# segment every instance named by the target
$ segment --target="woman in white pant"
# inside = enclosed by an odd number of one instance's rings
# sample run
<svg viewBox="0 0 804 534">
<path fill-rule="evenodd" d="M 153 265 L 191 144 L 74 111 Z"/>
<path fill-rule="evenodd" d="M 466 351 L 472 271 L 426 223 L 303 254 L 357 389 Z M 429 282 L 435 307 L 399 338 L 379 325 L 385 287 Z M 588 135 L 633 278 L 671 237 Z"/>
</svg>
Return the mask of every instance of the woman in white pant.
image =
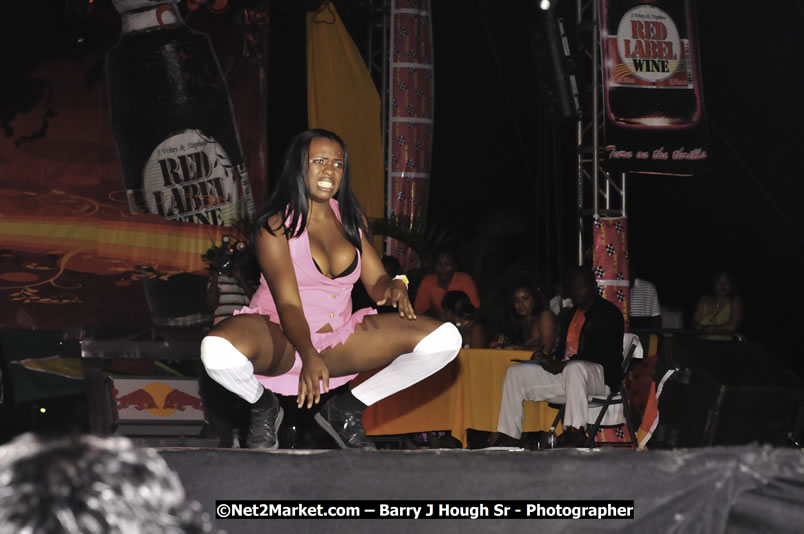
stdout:
<svg viewBox="0 0 804 534">
<path fill-rule="evenodd" d="M 361 421 L 362 409 L 433 374 L 452 360 L 460 350 L 461 336 L 453 325 L 425 317 L 417 318 L 407 294 L 406 280 L 389 278 L 367 235 L 365 218 L 350 188 L 348 155 L 342 139 L 327 130 L 308 130 L 296 136 L 288 149 L 279 181 L 255 225 L 254 244 L 262 272 L 260 286 L 248 307 L 216 326 L 202 342 L 201 358 L 210 377 L 252 404 L 251 423 L 246 442 L 250 448 L 277 448 L 276 432 L 284 414 L 274 393 L 297 396 L 298 407 L 319 405 L 321 393 L 348 382 L 356 373 L 386 367 L 362 384 L 325 402 L 314 418 L 343 448 L 375 448 L 365 435 Z M 377 305 L 393 305 L 400 313 L 376 315 L 376 310 L 368 308 L 352 313 L 350 293 L 353 285 L 359 278 Z M 265 376 L 258 381 L 254 371 Z"/>
</svg>

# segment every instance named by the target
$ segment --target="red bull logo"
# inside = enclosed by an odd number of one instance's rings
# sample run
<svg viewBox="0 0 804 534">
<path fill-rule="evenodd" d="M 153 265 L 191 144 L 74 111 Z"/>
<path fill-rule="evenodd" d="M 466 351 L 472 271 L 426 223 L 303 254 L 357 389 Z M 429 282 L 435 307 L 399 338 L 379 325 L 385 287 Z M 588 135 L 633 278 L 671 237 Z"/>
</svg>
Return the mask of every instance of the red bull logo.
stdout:
<svg viewBox="0 0 804 534">
<path fill-rule="evenodd" d="M 149 382 L 142 387 L 121 395 L 119 390 L 115 387 L 114 392 L 117 412 L 132 408 L 137 411 L 142 411 L 158 417 L 167 417 L 176 412 L 193 411 L 203 411 L 203 406 L 200 398 L 163 382 Z"/>
</svg>

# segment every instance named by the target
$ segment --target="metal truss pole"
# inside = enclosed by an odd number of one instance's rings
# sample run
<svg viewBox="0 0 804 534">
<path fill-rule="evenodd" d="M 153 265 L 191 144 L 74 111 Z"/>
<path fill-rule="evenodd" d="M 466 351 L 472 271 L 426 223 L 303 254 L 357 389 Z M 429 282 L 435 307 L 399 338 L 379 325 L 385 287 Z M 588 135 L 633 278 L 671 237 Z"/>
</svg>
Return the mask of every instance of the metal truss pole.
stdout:
<svg viewBox="0 0 804 534">
<path fill-rule="evenodd" d="M 577 127 L 577 177 L 578 264 L 583 264 L 586 259 L 586 251 L 591 237 L 590 222 L 593 217 L 626 216 L 626 173 L 621 173 L 615 178 L 606 170 L 605 162 L 601 160 L 602 149 L 601 145 L 605 113 L 602 103 L 603 94 L 599 13 L 599 0 L 576 0 L 576 34 L 578 47 L 576 57 L 579 69 L 585 69 L 588 74 L 589 86 L 583 97 Z"/>
</svg>

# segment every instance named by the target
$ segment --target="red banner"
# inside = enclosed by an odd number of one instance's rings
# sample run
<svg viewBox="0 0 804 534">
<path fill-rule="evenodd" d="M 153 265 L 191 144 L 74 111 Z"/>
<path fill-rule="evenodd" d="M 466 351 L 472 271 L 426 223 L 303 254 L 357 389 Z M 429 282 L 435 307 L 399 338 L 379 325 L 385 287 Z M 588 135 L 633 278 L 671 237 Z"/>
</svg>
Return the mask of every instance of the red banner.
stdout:
<svg viewBox="0 0 804 534">
<path fill-rule="evenodd" d="M 429 0 L 393 0 L 391 14 L 390 77 L 389 142 L 387 162 L 387 216 L 400 222 L 413 226 L 414 221 L 423 221 L 426 215 L 430 173 L 433 125 L 433 66 L 431 17 Z M 402 243 L 393 239 L 388 239 L 388 253 L 399 259 L 403 271 L 418 266 L 419 259 L 415 253 Z"/>
<path fill-rule="evenodd" d="M 627 235 L 627 219 L 623 217 L 619 218 L 603 218 L 595 217 L 594 222 L 594 273 L 598 283 L 600 294 L 605 298 L 616 305 L 622 311 L 625 323 L 628 324 L 628 317 L 630 290 Z"/>
</svg>

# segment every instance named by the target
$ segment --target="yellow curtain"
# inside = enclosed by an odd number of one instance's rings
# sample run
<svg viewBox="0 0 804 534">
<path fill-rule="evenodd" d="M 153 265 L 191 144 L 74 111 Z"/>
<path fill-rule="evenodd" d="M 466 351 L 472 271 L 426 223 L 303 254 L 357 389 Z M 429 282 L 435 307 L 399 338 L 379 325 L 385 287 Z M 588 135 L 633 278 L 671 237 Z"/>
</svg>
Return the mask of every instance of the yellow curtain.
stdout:
<svg viewBox="0 0 804 534">
<path fill-rule="evenodd" d="M 308 119 L 310 128 L 323 128 L 336 132 L 347 144 L 350 160 L 352 189 L 369 217 L 384 217 L 384 174 L 381 131 L 381 103 L 379 95 L 359 51 L 343 24 L 332 3 L 327 1 L 317 13 L 308 13 L 306 22 L 307 32 Z"/>
</svg>

